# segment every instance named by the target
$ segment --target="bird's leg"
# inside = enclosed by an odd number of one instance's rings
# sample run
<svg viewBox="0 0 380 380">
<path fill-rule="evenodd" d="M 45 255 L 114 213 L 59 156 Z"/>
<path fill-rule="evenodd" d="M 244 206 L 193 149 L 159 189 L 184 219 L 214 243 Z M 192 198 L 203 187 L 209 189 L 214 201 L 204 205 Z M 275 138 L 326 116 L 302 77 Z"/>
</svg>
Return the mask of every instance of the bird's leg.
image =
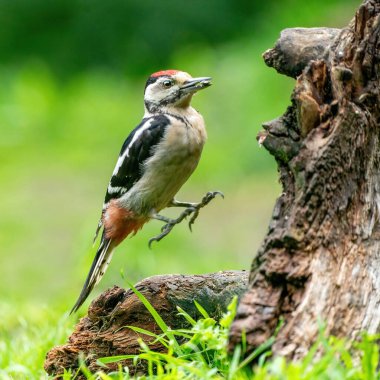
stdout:
<svg viewBox="0 0 380 380">
<path fill-rule="evenodd" d="M 168 207 L 185 207 L 187 208 L 192 207 L 196 207 L 198 204 L 199 203 L 187 202 L 178 201 L 174 199 L 169 203 Z"/>
<path fill-rule="evenodd" d="M 188 224 L 189 225 L 189 229 L 192 230 L 192 226 L 197 218 L 199 214 L 200 209 L 206 206 L 212 200 L 218 195 L 219 195 L 223 198 L 224 198 L 224 194 L 222 192 L 218 191 L 212 191 L 214 192 L 209 192 L 202 198 L 201 202 L 194 204 L 188 208 L 192 208 L 194 210 Z"/>
<path fill-rule="evenodd" d="M 175 219 L 171 219 L 153 212 L 151 215 L 151 218 L 165 222 L 165 224 L 162 228 L 160 234 L 154 237 L 149 240 L 149 246 L 150 248 L 153 241 L 159 241 L 163 238 L 168 235 L 175 225 L 181 223 L 187 216 L 192 215 L 189 221 L 189 227 L 192 231 L 192 225 L 198 216 L 200 209 L 207 205 L 208 203 L 218 195 L 224 197 L 223 193 L 218 191 L 208 192 L 202 199 L 200 203 L 181 202 L 173 199 L 167 207 L 185 207 L 185 210 Z"/>
<path fill-rule="evenodd" d="M 150 239 L 148 244 L 150 249 L 151 248 L 151 244 L 155 241 L 159 241 L 169 234 L 175 225 L 180 223 L 189 215 L 195 211 L 196 210 L 189 207 L 185 209 L 185 211 L 181 213 L 179 217 L 175 219 L 171 219 L 153 212 L 151 215 L 151 218 L 165 222 L 165 224 L 161 229 L 161 233 L 158 235 Z"/>
<path fill-rule="evenodd" d="M 220 195 L 223 199 L 224 197 L 223 193 L 218 191 L 213 191 L 215 192 L 209 192 L 202 198 L 201 202 L 197 203 L 185 202 L 178 201 L 174 199 L 171 202 L 168 206 L 169 207 L 186 207 L 185 211 L 180 215 L 180 219 L 183 214 L 186 216 L 193 214 L 189 222 L 189 226 L 190 230 L 192 229 L 192 225 L 195 221 L 199 214 L 200 209 L 207 205 L 208 203 L 218 195 Z"/>
</svg>

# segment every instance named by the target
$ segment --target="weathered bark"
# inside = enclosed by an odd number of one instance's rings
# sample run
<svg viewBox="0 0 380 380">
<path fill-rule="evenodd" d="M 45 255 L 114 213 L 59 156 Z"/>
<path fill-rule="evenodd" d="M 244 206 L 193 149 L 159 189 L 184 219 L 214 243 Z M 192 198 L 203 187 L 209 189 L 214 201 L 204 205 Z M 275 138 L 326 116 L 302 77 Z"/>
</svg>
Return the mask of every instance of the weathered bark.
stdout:
<svg viewBox="0 0 380 380">
<path fill-rule="evenodd" d="M 53 348 L 47 355 L 44 367 L 48 374 L 55 376 L 61 374 L 64 369 L 71 369 L 75 371 L 78 367 L 78 359 L 81 352 L 90 370 L 95 371 L 100 369 L 95 361 L 101 357 L 116 355 L 135 354 L 141 350 L 137 340 L 139 336 L 156 351 L 162 351 L 166 349 L 158 343 L 153 344 L 151 337 L 142 334 L 138 334 L 125 326 L 136 326 L 158 334 L 162 333 L 150 313 L 131 290 L 125 290 L 115 286 L 103 293 L 91 303 L 87 316 L 81 319 L 69 339 L 67 344 Z M 248 273 L 241 271 L 226 271 L 212 274 L 187 276 L 181 275 L 170 275 L 150 277 L 138 283 L 136 287 L 148 300 L 160 315 L 168 326 L 174 329 L 189 326 L 184 318 L 178 316 L 177 306 L 179 306 L 194 318 L 199 318 L 199 313 L 194 305 L 194 300 L 204 307 L 210 316 L 219 319 L 226 310 L 235 295 L 240 296 L 246 288 L 248 277 Z M 124 365 L 128 364 L 132 374 L 144 368 L 144 362 L 135 367 L 129 362 L 125 361 Z M 109 370 L 117 369 L 117 364 L 109 365 Z"/>
<path fill-rule="evenodd" d="M 322 58 L 327 50 L 332 44 L 341 31 L 334 28 L 291 28 L 282 31 L 279 39 L 276 43 L 275 47 L 266 51 L 263 55 L 264 60 L 267 65 L 274 68 L 280 73 L 295 78 L 300 75 L 309 62 L 313 60 Z"/>
<path fill-rule="evenodd" d="M 380 128 L 379 124 L 380 0 L 367 0 L 359 9 L 350 25 L 339 33 L 333 42 L 322 43 L 328 47 L 323 53 L 319 48 L 312 50 L 321 56 L 311 54 L 312 58 L 297 80 L 291 105 L 282 117 L 264 125 L 265 131 L 260 134 L 260 142 L 275 157 L 278 164 L 283 191 L 276 203 L 268 233 L 252 265 L 248 291 L 242 298 L 230 335 L 231 348 L 240 341 L 241 333 L 245 332 L 249 347 L 253 349 L 272 335 L 282 315 L 285 322 L 273 348 L 274 354 L 283 354 L 291 358 L 298 358 L 304 355 L 318 334 L 318 317 L 325 321 L 327 333 L 355 339 L 359 331 L 380 332 Z M 286 44 L 280 39 L 274 50 L 289 58 L 276 61 L 278 71 L 293 75 L 310 59 L 309 55 L 302 57 L 304 49 L 298 47 L 306 43 L 303 34 L 309 39 L 311 33 L 298 29 L 296 33 L 286 32 L 291 41 Z M 299 53 L 293 63 L 294 45 Z"/>
</svg>

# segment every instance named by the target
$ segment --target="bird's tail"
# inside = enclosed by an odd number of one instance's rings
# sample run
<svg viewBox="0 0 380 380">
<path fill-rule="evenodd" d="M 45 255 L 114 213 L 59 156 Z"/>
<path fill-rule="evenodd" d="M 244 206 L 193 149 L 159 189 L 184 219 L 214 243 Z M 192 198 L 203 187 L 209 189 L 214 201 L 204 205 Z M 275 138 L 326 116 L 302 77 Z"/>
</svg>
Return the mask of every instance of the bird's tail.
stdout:
<svg viewBox="0 0 380 380">
<path fill-rule="evenodd" d="M 77 311 L 87 298 L 92 290 L 100 280 L 103 276 L 112 258 L 113 250 L 117 244 L 115 244 L 111 239 L 107 238 L 104 230 L 99 247 L 97 251 L 84 285 L 79 297 L 71 311 L 70 314 Z"/>
</svg>

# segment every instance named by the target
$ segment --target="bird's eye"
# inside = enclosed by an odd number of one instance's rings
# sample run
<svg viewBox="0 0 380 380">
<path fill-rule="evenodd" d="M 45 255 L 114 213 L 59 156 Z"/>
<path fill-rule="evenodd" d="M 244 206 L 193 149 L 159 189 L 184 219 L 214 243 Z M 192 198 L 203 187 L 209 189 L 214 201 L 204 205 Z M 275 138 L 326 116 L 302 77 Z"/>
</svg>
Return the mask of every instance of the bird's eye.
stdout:
<svg viewBox="0 0 380 380">
<path fill-rule="evenodd" d="M 166 88 L 170 88 L 173 84 L 173 81 L 171 80 L 166 80 L 162 82 L 164 87 Z"/>
</svg>

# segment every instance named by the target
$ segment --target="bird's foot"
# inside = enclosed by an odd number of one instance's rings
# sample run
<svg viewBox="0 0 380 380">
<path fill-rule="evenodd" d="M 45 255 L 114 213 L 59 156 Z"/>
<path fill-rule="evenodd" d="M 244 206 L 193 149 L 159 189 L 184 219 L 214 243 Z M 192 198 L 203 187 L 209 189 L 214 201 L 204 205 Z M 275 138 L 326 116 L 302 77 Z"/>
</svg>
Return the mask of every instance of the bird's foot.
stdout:
<svg viewBox="0 0 380 380">
<path fill-rule="evenodd" d="M 219 194 L 223 199 L 224 197 L 223 193 L 219 191 L 214 191 L 212 192 L 208 192 L 199 203 L 190 203 L 180 202 L 173 200 L 170 206 L 177 207 L 186 207 L 186 209 L 180 214 L 178 218 L 174 219 L 170 219 L 157 214 L 153 214 L 152 218 L 165 222 L 165 225 L 161 229 L 161 233 L 154 237 L 149 240 L 149 248 L 154 241 L 159 241 L 169 234 L 175 225 L 180 223 L 189 216 L 191 215 L 188 225 L 190 230 L 192 230 L 192 226 L 199 215 L 200 209 L 207 205 L 213 199 Z"/>
<path fill-rule="evenodd" d="M 224 198 L 224 194 L 222 192 L 218 191 L 214 191 L 212 192 L 208 192 L 203 198 L 200 202 L 192 206 L 194 210 L 188 224 L 190 231 L 192 231 L 192 226 L 199 215 L 200 209 L 204 207 L 209 203 L 218 195 L 219 195 L 223 198 Z"/>
<path fill-rule="evenodd" d="M 158 215 L 153 216 L 153 218 L 160 220 L 165 222 L 164 226 L 161 229 L 161 233 L 158 235 L 150 239 L 148 244 L 150 249 L 152 244 L 155 241 L 159 242 L 161 240 L 170 233 L 173 228 L 175 225 L 180 223 L 188 216 L 196 210 L 191 207 L 188 207 L 181 213 L 179 217 L 175 219 L 171 219 Z"/>
</svg>

